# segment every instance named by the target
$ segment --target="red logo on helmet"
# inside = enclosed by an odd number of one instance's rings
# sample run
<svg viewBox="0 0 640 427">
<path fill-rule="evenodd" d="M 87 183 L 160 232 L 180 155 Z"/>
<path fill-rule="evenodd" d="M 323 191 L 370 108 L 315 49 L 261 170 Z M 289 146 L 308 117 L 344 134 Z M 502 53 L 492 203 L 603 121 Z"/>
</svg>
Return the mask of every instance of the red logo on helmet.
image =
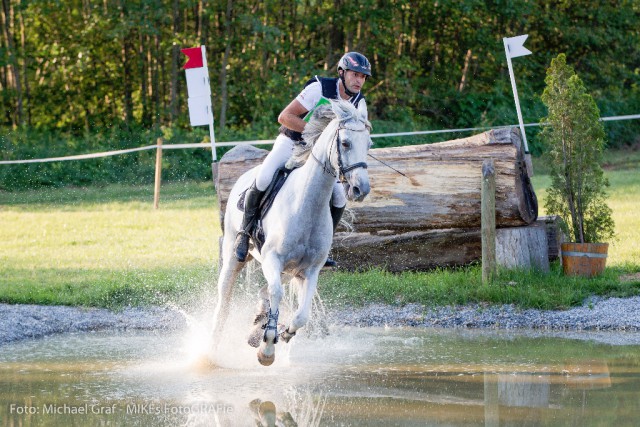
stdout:
<svg viewBox="0 0 640 427">
<path fill-rule="evenodd" d="M 359 65 L 359 63 L 351 57 L 347 57 L 347 58 L 351 63 L 353 66 L 358 67 Z"/>
</svg>

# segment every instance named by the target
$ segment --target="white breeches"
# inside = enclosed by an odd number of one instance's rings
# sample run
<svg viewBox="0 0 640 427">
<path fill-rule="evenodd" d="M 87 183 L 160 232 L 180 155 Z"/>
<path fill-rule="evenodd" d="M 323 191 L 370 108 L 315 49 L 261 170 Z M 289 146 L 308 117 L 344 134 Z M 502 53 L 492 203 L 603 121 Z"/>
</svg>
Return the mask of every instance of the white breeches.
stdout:
<svg viewBox="0 0 640 427">
<path fill-rule="evenodd" d="M 256 177 L 256 186 L 259 191 L 265 191 L 272 180 L 277 169 L 284 166 L 292 154 L 295 142 L 281 133 L 276 139 L 272 149 L 264 160 L 260 168 Z M 347 201 L 343 185 L 338 180 L 334 183 L 331 202 L 334 207 L 340 208 L 345 206 Z"/>
</svg>

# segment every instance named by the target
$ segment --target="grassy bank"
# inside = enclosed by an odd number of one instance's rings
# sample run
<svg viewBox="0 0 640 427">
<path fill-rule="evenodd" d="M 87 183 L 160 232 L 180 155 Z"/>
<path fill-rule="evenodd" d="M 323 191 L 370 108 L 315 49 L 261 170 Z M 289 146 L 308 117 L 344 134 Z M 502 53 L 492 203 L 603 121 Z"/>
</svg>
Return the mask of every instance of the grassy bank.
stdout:
<svg viewBox="0 0 640 427">
<path fill-rule="evenodd" d="M 183 300 L 209 286 L 214 279 L 213 266 L 217 253 L 218 218 L 211 183 L 168 184 L 162 187 L 160 210 L 153 210 L 153 188 L 113 185 L 101 188 L 72 188 L 0 194 L 0 302 L 113 306 Z"/>
<path fill-rule="evenodd" d="M 219 217 L 211 182 L 163 185 L 160 210 L 152 208 L 153 195 L 151 186 L 112 185 L 104 187 L 51 189 L 0 194 L 0 301 L 14 303 L 60 304 L 116 307 L 127 305 L 175 303 L 186 304 L 215 287 L 216 275 L 213 267 L 218 257 Z M 613 210 L 618 238 L 611 246 L 607 270 L 602 277 L 590 280 L 564 277 L 556 263 L 549 274 L 522 272 L 503 272 L 493 286 L 482 286 L 480 267 L 476 265 L 460 269 L 445 269 L 427 273 L 408 273 L 396 275 L 375 271 L 354 274 L 339 272 L 322 274 L 319 292 L 330 303 L 362 303 L 374 301 L 396 304 L 415 302 L 430 304 L 463 304 L 472 302 L 514 303 L 523 307 L 558 308 L 579 304 L 588 295 L 624 296 L 640 294 L 640 218 L 634 210 L 640 205 L 640 184 L 638 163 L 628 160 L 634 157 L 624 153 L 611 158 L 607 174 L 611 182 L 609 203 Z M 538 174 L 533 181 L 539 198 L 543 200 L 548 177 Z"/>
</svg>

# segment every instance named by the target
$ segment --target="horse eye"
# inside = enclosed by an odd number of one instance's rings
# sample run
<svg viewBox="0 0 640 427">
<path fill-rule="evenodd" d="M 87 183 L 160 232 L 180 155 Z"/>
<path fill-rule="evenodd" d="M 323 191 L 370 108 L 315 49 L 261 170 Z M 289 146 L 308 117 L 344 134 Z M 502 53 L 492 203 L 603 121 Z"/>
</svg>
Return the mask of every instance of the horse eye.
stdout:
<svg viewBox="0 0 640 427">
<path fill-rule="evenodd" d="M 343 139 L 341 143 L 342 145 L 345 149 L 349 149 L 351 147 L 351 143 L 348 141 L 344 140 Z"/>
</svg>

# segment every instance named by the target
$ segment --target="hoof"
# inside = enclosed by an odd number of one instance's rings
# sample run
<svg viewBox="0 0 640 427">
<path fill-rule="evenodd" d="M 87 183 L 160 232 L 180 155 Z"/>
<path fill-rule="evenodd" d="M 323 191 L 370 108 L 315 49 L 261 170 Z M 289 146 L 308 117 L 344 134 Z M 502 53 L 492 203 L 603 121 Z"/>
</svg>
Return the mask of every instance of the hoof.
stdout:
<svg viewBox="0 0 640 427">
<path fill-rule="evenodd" d="M 264 330 L 262 326 L 258 324 L 254 327 L 249 336 L 247 341 L 250 346 L 256 348 L 258 348 L 261 343 L 263 340 L 264 334 Z"/>
<path fill-rule="evenodd" d="M 258 355 L 258 360 L 260 364 L 264 366 L 268 366 L 272 365 L 275 359 L 275 353 L 269 356 L 265 355 L 262 351 L 259 351 L 257 357 Z"/>
<path fill-rule="evenodd" d="M 296 334 L 296 332 L 291 333 L 287 330 L 289 329 L 284 329 L 280 334 L 281 339 L 286 343 L 288 343 Z"/>
</svg>

